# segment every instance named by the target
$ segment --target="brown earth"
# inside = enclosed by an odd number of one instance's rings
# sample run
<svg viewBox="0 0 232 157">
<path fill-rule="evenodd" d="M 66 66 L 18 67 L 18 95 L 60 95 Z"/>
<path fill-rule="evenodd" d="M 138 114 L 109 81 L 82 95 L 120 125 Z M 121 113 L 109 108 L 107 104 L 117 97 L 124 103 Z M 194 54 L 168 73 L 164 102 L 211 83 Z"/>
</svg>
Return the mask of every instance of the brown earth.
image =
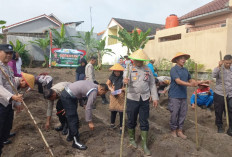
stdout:
<svg viewBox="0 0 232 157">
<path fill-rule="evenodd" d="M 198 108 L 199 138 L 200 150 L 197 152 L 195 145 L 195 136 L 194 111 L 189 107 L 188 115 L 185 121 L 184 130 L 189 139 L 183 140 L 179 138 L 174 138 L 170 136 L 169 123 L 170 113 L 166 108 L 168 101 L 166 96 L 161 96 L 160 105 L 156 110 L 151 105 L 150 112 L 150 124 L 149 139 L 148 143 L 153 157 L 231 157 L 232 151 L 232 138 L 225 134 L 218 134 L 214 123 L 215 119 L 214 112 L 212 112 Z M 35 86 L 35 90 L 30 92 L 25 95 L 25 102 L 30 110 L 42 131 L 46 139 L 53 151 L 56 157 L 110 157 L 119 157 L 120 141 L 119 128 L 113 130 L 109 128 L 110 118 L 110 113 L 108 110 L 108 105 L 101 105 L 101 98 L 97 98 L 97 109 L 93 111 L 94 116 L 95 131 L 90 131 L 87 124 L 84 119 L 84 110 L 82 107 L 78 107 L 78 111 L 81 124 L 80 125 L 80 140 L 88 146 L 87 151 L 80 151 L 71 147 L 72 142 L 67 142 L 65 136 L 54 130 L 55 126 L 59 125 L 58 119 L 55 114 L 55 107 L 53 113 L 52 128 L 48 131 L 43 130 L 46 119 L 46 114 L 47 102 L 44 100 L 42 95 L 37 92 L 37 88 Z M 25 111 L 15 115 L 13 130 L 17 133 L 16 137 L 12 138 L 13 143 L 4 147 L 2 157 L 42 157 L 49 156 L 47 152 L 44 144 L 41 138 L 28 115 L 27 115 Z M 75 81 L 75 69 L 49 69 L 33 68 L 31 69 L 26 69 L 29 73 L 36 74 L 43 72 L 48 72 L 54 79 L 54 84 L 63 81 Z M 141 148 L 135 149 L 128 148 L 128 135 L 126 131 L 123 149 L 123 157 L 141 157 L 144 155 L 140 149 Z M 106 71 L 96 72 L 97 81 L 105 83 L 111 72 Z M 140 132 L 137 126 L 136 135 L 136 139 L 137 143 L 141 144 Z M 188 97 L 190 97 L 194 89 L 192 88 L 188 88 Z"/>
</svg>

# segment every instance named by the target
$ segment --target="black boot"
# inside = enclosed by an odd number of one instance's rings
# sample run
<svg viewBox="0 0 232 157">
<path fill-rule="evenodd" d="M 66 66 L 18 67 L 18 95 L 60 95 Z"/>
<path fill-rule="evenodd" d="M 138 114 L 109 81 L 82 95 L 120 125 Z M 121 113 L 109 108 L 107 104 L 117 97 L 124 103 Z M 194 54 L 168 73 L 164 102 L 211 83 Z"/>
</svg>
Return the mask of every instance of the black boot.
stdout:
<svg viewBox="0 0 232 157">
<path fill-rule="evenodd" d="M 11 140 L 7 140 L 2 143 L 5 145 L 7 145 L 12 143 L 12 141 Z"/>
<path fill-rule="evenodd" d="M 84 145 L 79 142 L 79 138 L 76 136 L 73 137 L 73 142 L 72 147 L 75 148 L 79 149 L 80 150 L 86 150 L 87 148 L 88 147 Z"/>
<path fill-rule="evenodd" d="M 104 97 L 103 99 L 102 97 L 102 104 L 109 104 L 108 100 Z"/>
<path fill-rule="evenodd" d="M 63 129 L 63 125 L 59 126 L 54 129 L 57 131 L 62 131 Z"/>
<path fill-rule="evenodd" d="M 227 134 L 230 136 L 232 136 L 232 127 L 229 127 L 228 131 L 227 129 Z"/>
<path fill-rule="evenodd" d="M 14 132 L 9 134 L 9 138 L 13 137 L 17 134 Z"/>
<path fill-rule="evenodd" d="M 63 135 L 67 135 L 68 133 L 68 124 L 66 122 L 63 128 L 62 133 Z"/>
<path fill-rule="evenodd" d="M 70 135 L 70 132 L 66 139 L 68 142 L 73 141 L 73 137 L 74 136 Z"/>
<path fill-rule="evenodd" d="M 220 125 L 218 127 L 218 133 L 224 133 L 223 127 Z"/>
</svg>

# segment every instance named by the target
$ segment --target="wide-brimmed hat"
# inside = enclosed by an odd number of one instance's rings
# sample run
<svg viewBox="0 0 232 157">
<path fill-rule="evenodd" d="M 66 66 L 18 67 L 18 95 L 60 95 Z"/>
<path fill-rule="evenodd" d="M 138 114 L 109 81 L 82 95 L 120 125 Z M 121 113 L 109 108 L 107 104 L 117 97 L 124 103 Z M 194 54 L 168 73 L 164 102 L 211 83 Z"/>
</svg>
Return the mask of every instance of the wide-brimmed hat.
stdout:
<svg viewBox="0 0 232 157">
<path fill-rule="evenodd" d="M 184 56 L 186 57 L 186 60 L 190 58 L 190 56 L 191 55 L 187 54 L 181 52 L 180 52 L 176 53 L 176 54 L 172 60 L 171 61 L 171 62 L 176 63 L 176 59 L 179 57 Z"/>
<path fill-rule="evenodd" d="M 144 51 L 145 50 L 139 49 L 137 50 L 130 55 L 129 58 L 133 60 L 144 61 L 150 61 L 149 57 L 148 57 Z"/>
<path fill-rule="evenodd" d="M 118 71 L 124 71 L 124 68 L 118 63 L 116 63 L 116 64 L 112 66 L 109 70 Z"/>
<path fill-rule="evenodd" d="M 209 87 L 209 84 L 204 83 L 200 83 L 199 85 L 198 83 L 198 86 L 202 86 Z"/>
<path fill-rule="evenodd" d="M 24 79 L 27 85 L 32 89 L 34 88 L 35 78 L 33 75 L 25 73 L 22 72 L 21 74 L 23 79 Z"/>
</svg>

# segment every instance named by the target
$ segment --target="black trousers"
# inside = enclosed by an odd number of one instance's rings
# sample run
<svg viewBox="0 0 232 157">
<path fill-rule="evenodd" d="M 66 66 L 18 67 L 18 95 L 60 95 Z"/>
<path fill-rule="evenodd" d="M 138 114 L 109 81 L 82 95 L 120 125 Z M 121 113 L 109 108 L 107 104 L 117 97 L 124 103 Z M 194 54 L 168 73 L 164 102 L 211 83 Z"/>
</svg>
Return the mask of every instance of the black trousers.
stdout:
<svg viewBox="0 0 232 157">
<path fill-rule="evenodd" d="M 111 111 L 111 124 L 114 124 L 115 122 L 116 117 L 117 113 L 119 113 L 120 119 L 120 127 L 122 127 L 123 116 L 123 112 L 113 111 Z"/>
<path fill-rule="evenodd" d="M 12 108 L 12 104 L 10 104 L 6 107 L 1 104 L 0 105 L 0 153 L 1 155 L 1 151 L 3 147 L 3 142 L 7 140 L 9 136 L 11 128 L 12 128 L 13 122 L 13 118 L 14 112 Z"/>
<path fill-rule="evenodd" d="M 61 112 L 64 108 L 62 104 L 62 102 L 60 98 L 57 102 L 56 108 L 57 110 L 57 115 L 61 124 L 62 124 L 62 127 L 66 122 L 67 124 L 67 117 L 66 119 L 65 114 L 63 115 L 64 112 Z"/>
<path fill-rule="evenodd" d="M 77 98 L 74 98 L 69 95 L 66 90 L 63 90 L 61 94 L 61 98 L 60 98 L 62 102 L 62 104 L 64 108 L 66 113 L 65 113 L 69 127 L 70 133 L 71 136 L 75 136 L 78 137 L 79 135 L 79 130 L 78 132 L 79 124 L 79 120 L 77 110 Z"/>
<path fill-rule="evenodd" d="M 128 124 L 128 128 L 130 129 L 134 129 L 136 127 L 137 123 L 137 118 L 139 114 L 140 129 L 143 131 L 148 131 L 149 129 L 149 124 L 148 120 L 149 116 L 149 109 L 150 111 L 149 104 L 149 99 L 145 101 L 143 101 L 140 97 L 140 101 L 136 101 L 128 99 L 127 100 L 127 108 Z"/>
<path fill-rule="evenodd" d="M 214 93 L 214 102 L 215 114 L 216 118 L 215 122 L 218 127 L 223 125 L 222 119 L 223 113 L 225 110 L 224 96 L 219 95 L 216 93 Z M 227 105 L 228 109 L 229 121 L 229 125 L 231 129 L 232 127 L 232 98 L 228 98 L 227 96 Z"/>
</svg>

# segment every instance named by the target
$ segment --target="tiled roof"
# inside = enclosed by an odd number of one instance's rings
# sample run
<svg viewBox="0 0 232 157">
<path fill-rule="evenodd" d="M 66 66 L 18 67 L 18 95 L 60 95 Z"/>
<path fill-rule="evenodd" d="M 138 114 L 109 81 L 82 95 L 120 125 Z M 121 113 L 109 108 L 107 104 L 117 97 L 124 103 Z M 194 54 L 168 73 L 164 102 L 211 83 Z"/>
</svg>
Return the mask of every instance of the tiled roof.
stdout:
<svg viewBox="0 0 232 157">
<path fill-rule="evenodd" d="M 229 0 L 214 0 L 211 2 L 207 3 L 207 4 L 202 6 L 202 7 L 196 9 L 186 14 L 179 18 L 179 20 L 182 20 L 194 17 L 205 14 L 219 10 L 226 8 L 228 8 L 229 4 Z"/>
<path fill-rule="evenodd" d="M 10 28 L 15 27 L 22 24 L 32 21 L 39 19 L 44 17 L 50 20 L 59 26 L 62 25 L 56 20 L 54 20 L 54 19 L 50 17 L 45 14 L 32 18 L 19 22 L 5 27 L 3 30 L 6 30 Z"/>
<path fill-rule="evenodd" d="M 144 32 L 146 32 L 150 27 L 151 29 L 151 31 L 149 35 L 155 35 L 156 33 L 156 29 L 159 28 L 163 27 L 163 25 L 159 24 L 157 24 L 145 22 L 136 21 L 123 19 L 117 18 L 112 18 L 125 29 L 129 32 L 132 32 L 133 29 L 138 28 L 142 30 Z"/>
</svg>

